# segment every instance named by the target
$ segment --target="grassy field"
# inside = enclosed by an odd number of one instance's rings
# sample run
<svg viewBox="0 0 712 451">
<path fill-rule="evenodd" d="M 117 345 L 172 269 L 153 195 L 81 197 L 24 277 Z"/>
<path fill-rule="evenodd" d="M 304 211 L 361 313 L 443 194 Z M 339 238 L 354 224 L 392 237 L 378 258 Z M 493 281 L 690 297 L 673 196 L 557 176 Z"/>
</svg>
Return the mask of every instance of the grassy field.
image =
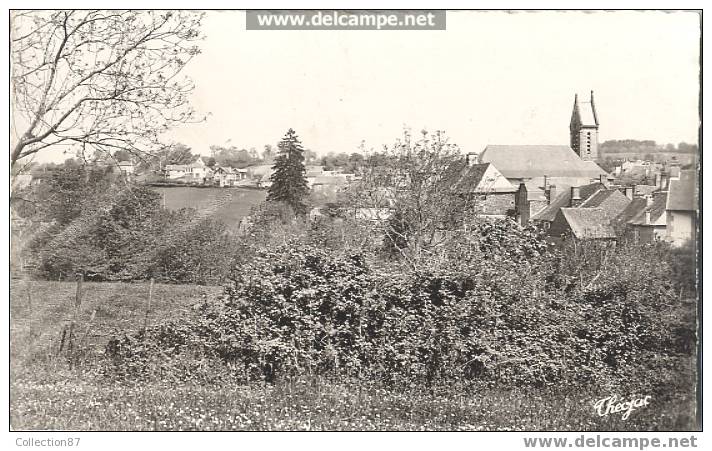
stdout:
<svg viewBox="0 0 712 451">
<path fill-rule="evenodd" d="M 465 395 L 459 390 L 392 392 L 378 388 L 304 379 L 276 385 L 222 386 L 170 385 L 157 381 L 148 384 L 110 383 L 84 375 L 78 368 L 70 369 L 64 360 L 55 356 L 61 329 L 70 321 L 76 284 L 64 282 L 31 282 L 13 281 L 11 285 L 11 427 L 16 430 L 422 430 L 688 430 L 694 427 L 694 399 L 675 397 L 636 411 L 624 422 L 619 414 L 600 418 L 593 412 L 592 401 L 610 394 L 583 387 L 559 387 L 543 390 L 500 390 L 484 389 Z M 82 335 L 88 329 L 88 345 L 100 353 L 111 334 L 137 331 L 143 326 L 148 290 L 147 284 L 86 283 L 79 330 Z M 191 315 L 193 306 L 205 295 L 210 296 L 221 291 L 216 287 L 156 285 L 149 320 L 153 323 L 168 319 L 180 319 Z M 95 310 L 94 321 L 88 321 Z"/>
<path fill-rule="evenodd" d="M 164 196 L 166 208 L 173 210 L 190 207 L 198 210 L 215 209 L 213 217 L 222 221 L 228 225 L 234 225 L 243 217 L 249 215 L 251 208 L 265 200 L 267 191 L 252 189 L 230 188 L 206 188 L 184 187 L 155 187 L 154 189 Z"/>
<path fill-rule="evenodd" d="M 12 279 L 10 308 L 11 326 L 10 343 L 11 367 L 15 369 L 31 360 L 42 359 L 57 352 L 62 329 L 72 321 L 76 290 L 76 283 L 66 282 L 38 281 L 28 282 Z M 84 283 L 82 301 L 78 319 L 80 334 L 86 334 L 87 344 L 101 351 L 111 335 L 135 332 L 144 326 L 149 288 L 147 283 Z M 170 319 L 176 319 L 188 314 L 192 306 L 204 296 L 218 294 L 222 289 L 218 287 L 188 286 L 155 284 L 151 308 L 148 314 L 148 320 L 150 324 Z M 92 312 L 95 318 L 90 323 Z"/>
</svg>

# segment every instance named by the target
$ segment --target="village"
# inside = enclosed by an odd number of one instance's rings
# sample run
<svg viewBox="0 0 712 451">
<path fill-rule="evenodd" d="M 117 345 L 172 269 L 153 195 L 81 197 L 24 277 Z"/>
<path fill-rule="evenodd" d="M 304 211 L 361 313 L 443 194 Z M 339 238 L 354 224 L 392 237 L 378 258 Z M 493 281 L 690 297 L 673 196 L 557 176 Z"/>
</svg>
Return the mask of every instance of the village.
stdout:
<svg viewBox="0 0 712 451">
<path fill-rule="evenodd" d="M 562 431 L 689 431 L 701 428 L 701 377 L 702 151 L 697 104 L 699 15 L 689 12 L 528 12 L 436 11 L 443 29 L 372 32 L 342 30 L 254 32 L 250 18 L 302 17 L 306 12 L 177 10 L 20 10 L 11 15 L 11 139 L 9 196 L 10 426 L 15 431 Z M 386 10 L 343 14 L 389 15 Z M 681 38 L 674 46 L 663 29 Z"/>
<path fill-rule="evenodd" d="M 698 191 L 696 169 L 673 158 L 662 162 L 646 160 L 623 160 L 609 173 L 596 163 L 603 157 L 599 148 L 599 121 L 592 91 L 589 101 L 580 101 L 576 94 L 569 127 L 570 145 L 489 145 L 479 153 L 465 154 L 466 168 L 461 177 L 469 184 L 466 195 L 478 197 L 481 217 L 512 218 L 522 225 L 532 223 L 544 229 L 553 242 L 567 239 L 612 241 L 629 240 L 637 242 L 665 241 L 679 247 L 696 242 Z M 103 165 L 115 165 L 128 180 L 160 186 L 173 186 L 268 189 L 272 184 L 273 164 L 260 164 L 239 168 L 210 164 L 210 158 L 197 156 L 194 162 L 186 164 L 171 164 L 141 173 L 132 161 L 111 161 Z M 306 164 L 304 177 L 311 192 L 325 196 L 328 200 L 356 185 L 362 177 L 356 173 L 347 173 L 338 167 L 326 171 L 324 165 Z M 357 218 L 379 221 L 388 220 L 391 208 L 369 208 L 350 208 Z M 19 175 L 17 184 L 32 184 L 32 175 Z M 317 205 L 309 212 L 312 218 L 321 216 L 321 205 Z"/>
</svg>

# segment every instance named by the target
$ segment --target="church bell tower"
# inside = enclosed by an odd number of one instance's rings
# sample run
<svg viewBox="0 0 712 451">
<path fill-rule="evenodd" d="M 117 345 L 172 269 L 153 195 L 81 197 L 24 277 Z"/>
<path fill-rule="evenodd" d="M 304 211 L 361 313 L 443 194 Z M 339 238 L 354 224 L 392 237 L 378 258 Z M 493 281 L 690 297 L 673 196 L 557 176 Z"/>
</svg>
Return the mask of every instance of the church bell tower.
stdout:
<svg viewBox="0 0 712 451">
<path fill-rule="evenodd" d="M 590 101 L 586 102 L 579 102 L 577 93 L 575 96 L 570 125 L 570 146 L 583 160 L 590 161 L 594 161 L 600 158 L 598 146 L 598 133 L 599 123 L 595 107 L 593 91 L 591 91 Z"/>
</svg>

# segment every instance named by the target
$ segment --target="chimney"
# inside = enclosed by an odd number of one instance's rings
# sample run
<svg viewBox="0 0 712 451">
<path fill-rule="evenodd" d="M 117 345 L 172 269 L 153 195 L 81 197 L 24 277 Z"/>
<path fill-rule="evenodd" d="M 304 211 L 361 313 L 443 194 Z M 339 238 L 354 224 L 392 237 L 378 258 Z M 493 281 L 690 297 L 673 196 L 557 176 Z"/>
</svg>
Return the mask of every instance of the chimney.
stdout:
<svg viewBox="0 0 712 451">
<path fill-rule="evenodd" d="M 477 164 L 478 162 L 478 154 L 476 153 L 471 152 L 466 155 L 466 162 L 467 166 L 471 166 Z"/>
<path fill-rule="evenodd" d="M 556 198 L 557 192 L 556 187 L 555 185 L 551 185 L 550 184 L 549 189 L 548 203 L 551 204 L 551 202 Z"/>
<path fill-rule="evenodd" d="M 516 213 L 519 218 L 521 225 L 525 225 L 529 221 L 530 213 L 530 204 L 528 200 L 528 194 L 526 186 L 524 181 L 521 181 L 519 185 L 518 191 L 517 195 L 515 199 L 515 207 Z"/>
<path fill-rule="evenodd" d="M 624 187 L 624 192 L 625 196 L 629 198 L 631 200 L 633 200 L 634 194 L 634 187 L 632 186 L 628 186 Z"/>
<path fill-rule="evenodd" d="M 600 174 L 599 178 L 599 182 L 605 186 L 606 187 L 608 187 L 608 175 L 604 174 Z"/>
<path fill-rule="evenodd" d="M 648 207 L 652 206 L 653 202 L 654 199 L 652 195 L 648 195 L 646 198 L 646 206 Z"/>
<path fill-rule="evenodd" d="M 546 192 L 548 188 L 548 177 L 549 176 L 545 175 L 543 177 L 543 190 Z"/>
<path fill-rule="evenodd" d="M 645 211 L 645 224 L 651 224 L 651 212 L 649 209 Z"/>
<path fill-rule="evenodd" d="M 570 207 L 577 207 L 581 202 L 580 191 L 580 187 L 574 186 L 571 187 L 571 192 Z"/>
<path fill-rule="evenodd" d="M 658 185 L 660 189 L 664 191 L 668 189 L 668 174 L 665 170 L 660 173 L 660 184 Z"/>
</svg>

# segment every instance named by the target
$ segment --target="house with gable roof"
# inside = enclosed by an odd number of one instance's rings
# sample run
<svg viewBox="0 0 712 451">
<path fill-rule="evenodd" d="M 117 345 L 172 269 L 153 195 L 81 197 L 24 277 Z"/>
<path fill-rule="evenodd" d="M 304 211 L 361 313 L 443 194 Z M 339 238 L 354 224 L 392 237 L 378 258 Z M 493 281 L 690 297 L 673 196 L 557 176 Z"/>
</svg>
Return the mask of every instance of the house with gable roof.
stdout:
<svg viewBox="0 0 712 451">
<path fill-rule="evenodd" d="M 626 222 L 628 229 L 627 236 L 632 237 L 635 241 L 646 242 L 650 242 L 664 240 L 667 234 L 666 227 L 666 211 L 665 207 L 667 200 L 667 192 L 659 191 L 645 198 L 645 206 L 641 208 L 631 219 Z"/>
<path fill-rule="evenodd" d="M 455 163 L 450 169 L 454 182 L 452 187 L 464 196 L 468 196 L 479 215 L 490 217 L 514 217 L 516 210 L 516 196 L 518 191 L 492 163 L 476 163 L 473 157 L 469 154 L 464 162 Z"/>
<path fill-rule="evenodd" d="M 614 219 L 624 211 L 632 200 L 615 188 L 608 188 L 604 185 L 591 184 L 586 186 L 584 192 L 585 200 L 581 194 L 581 187 L 572 187 L 569 196 L 569 206 L 559 208 L 550 224 L 548 231 L 549 236 L 559 238 L 570 236 L 579 239 L 595 239 L 614 240 L 619 236 L 614 226 Z"/>
<path fill-rule="evenodd" d="M 682 246 L 690 242 L 695 243 L 697 239 L 698 216 L 699 200 L 697 174 L 695 170 L 682 170 L 679 174 L 679 179 L 674 180 L 670 180 L 668 194 L 665 207 L 666 239 L 671 242 L 674 246 Z"/>
</svg>

